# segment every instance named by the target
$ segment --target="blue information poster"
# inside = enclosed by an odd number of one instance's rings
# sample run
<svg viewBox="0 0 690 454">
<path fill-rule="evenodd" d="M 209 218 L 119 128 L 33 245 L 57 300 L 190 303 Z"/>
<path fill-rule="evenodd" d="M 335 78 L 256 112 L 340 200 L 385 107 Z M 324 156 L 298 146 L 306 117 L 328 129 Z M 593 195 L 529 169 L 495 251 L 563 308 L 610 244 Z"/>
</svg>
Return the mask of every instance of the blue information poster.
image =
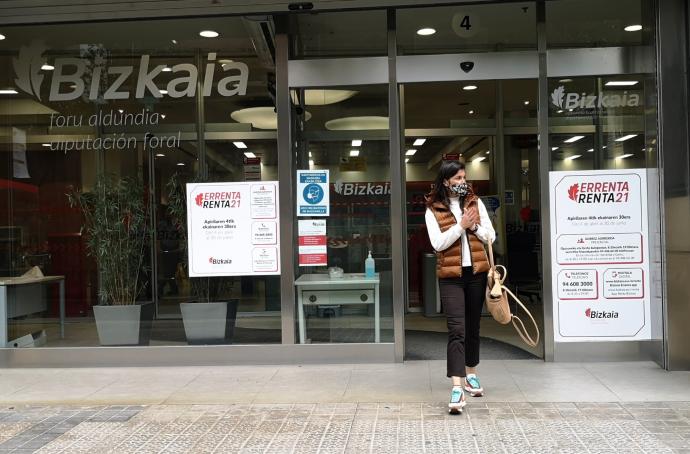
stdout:
<svg viewBox="0 0 690 454">
<path fill-rule="evenodd" d="M 297 202 L 297 216 L 329 216 L 329 170 L 297 170 L 297 192 L 296 196 Z"/>
</svg>

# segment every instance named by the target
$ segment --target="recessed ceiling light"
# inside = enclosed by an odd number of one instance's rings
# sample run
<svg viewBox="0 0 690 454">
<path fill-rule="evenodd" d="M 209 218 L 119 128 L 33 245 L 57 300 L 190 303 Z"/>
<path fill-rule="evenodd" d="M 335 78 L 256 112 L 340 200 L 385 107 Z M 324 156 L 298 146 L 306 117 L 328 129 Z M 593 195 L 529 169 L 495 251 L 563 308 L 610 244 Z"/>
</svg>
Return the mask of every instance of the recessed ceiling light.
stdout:
<svg viewBox="0 0 690 454">
<path fill-rule="evenodd" d="M 308 155 L 311 159 L 312 156 L 312 153 L 313 152 L 309 151 L 308 154 Z"/>
<path fill-rule="evenodd" d="M 168 93 L 168 91 L 164 89 L 162 89 L 158 91 L 163 95 L 169 94 Z"/>
<path fill-rule="evenodd" d="M 309 160 L 309 164 L 310 166 L 314 166 L 314 162 L 313 160 Z"/>
<path fill-rule="evenodd" d="M 185 166 L 185 163 L 179 162 L 178 161 L 177 166 Z"/>
<path fill-rule="evenodd" d="M 629 153 L 628 154 L 624 154 L 618 157 L 617 159 L 626 159 L 635 155 Z"/>
<path fill-rule="evenodd" d="M 359 156 L 360 151 L 358 150 L 350 150 L 350 154 L 348 154 L 352 157 L 356 157 Z"/>
<path fill-rule="evenodd" d="M 118 112 L 122 114 L 124 111 L 123 109 L 118 109 Z"/>
<path fill-rule="evenodd" d="M 413 146 L 423 146 L 426 141 L 426 139 L 424 138 L 419 138 L 414 141 Z"/>
<path fill-rule="evenodd" d="M 475 158 L 471 161 L 474 162 L 480 162 L 485 160 L 487 158 L 484 156 L 479 156 Z"/>
<path fill-rule="evenodd" d="M 629 25 L 625 27 L 624 30 L 629 32 L 633 32 L 642 30 L 642 26 L 640 25 Z"/>
<path fill-rule="evenodd" d="M 162 119 L 165 119 L 166 118 L 166 114 L 162 114 L 160 115 Z"/>
<path fill-rule="evenodd" d="M 162 153 L 159 153 L 154 156 L 158 157 L 165 157 L 166 155 Z"/>
<path fill-rule="evenodd" d="M 561 79 L 557 82 L 562 83 L 569 83 L 573 81 L 573 79 L 567 78 L 563 79 Z"/>
<path fill-rule="evenodd" d="M 43 143 L 42 146 L 45 147 L 49 147 L 52 145 L 49 143 Z"/>
<path fill-rule="evenodd" d="M 234 60 L 229 59 L 219 59 L 218 62 L 219 64 L 223 65 L 234 62 L 232 61 Z"/>
<path fill-rule="evenodd" d="M 470 110 L 468 113 L 471 115 L 473 115 L 475 113 L 474 110 Z"/>
<path fill-rule="evenodd" d="M 177 40 L 173 39 L 171 40 L 172 44 L 177 44 L 178 43 Z"/>
<path fill-rule="evenodd" d="M 594 152 L 594 149 L 592 148 L 590 149 L 588 149 L 587 152 Z"/>
<path fill-rule="evenodd" d="M 0 41 L 6 39 L 6 36 L 2 34 L 0 34 Z"/>
<path fill-rule="evenodd" d="M 206 30 L 199 32 L 199 35 L 203 37 L 210 38 L 215 38 L 219 36 L 219 33 L 215 31 L 209 30 Z"/>
<path fill-rule="evenodd" d="M 560 148 L 558 147 L 551 147 L 551 150 L 554 151 L 558 150 Z"/>
<path fill-rule="evenodd" d="M 245 157 L 250 158 L 256 158 L 256 155 L 252 152 L 244 152 Z"/>
<path fill-rule="evenodd" d="M 408 163 L 409 162 L 409 158 L 406 158 L 405 161 L 405 163 Z"/>
<path fill-rule="evenodd" d="M 565 160 L 570 161 L 581 157 L 581 155 L 573 155 L 571 156 L 570 156 L 564 159 Z"/>
<path fill-rule="evenodd" d="M 463 87 L 463 90 L 469 91 L 473 90 L 477 90 L 475 89 L 479 88 L 475 85 L 467 85 Z"/>
<path fill-rule="evenodd" d="M 423 28 L 418 30 L 417 33 L 418 35 L 423 36 L 428 36 L 432 35 L 436 33 L 436 30 L 432 28 L 426 27 L 428 28 Z"/>
<path fill-rule="evenodd" d="M 633 86 L 639 83 L 637 82 L 639 81 L 609 81 L 605 83 L 605 86 Z"/>
<path fill-rule="evenodd" d="M 360 139 L 354 139 L 353 141 L 352 139 L 351 145 L 354 147 L 358 147 L 362 145 L 362 140 Z"/>
<path fill-rule="evenodd" d="M 233 144 L 236 148 L 241 149 L 246 149 L 247 147 L 247 146 L 244 142 L 240 141 L 237 141 L 233 142 Z"/>
<path fill-rule="evenodd" d="M 565 112 L 562 110 L 558 110 L 557 113 L 560 113 L 558 114 Z"/>
<path fill-rule="evenodd" d="M 490 149 L 489 151 L 488 149 L 485 153 L 486 155 L 487 153 L 487 155 L 491 153 Z"/>
<path fill-rule="evenodd" d="M 608 147 L 605 145 L 601 148 L 605 149 Z"/>
<path fill-rule="evenodd" d="M 529 100 L 525 100 L 524 103 L 524 105 L 529 105 L 530 101 Z"/>
<path fill-rule="evenodd" d="M 567 110 L 570 112 L 573 112 L 574 109 L 571 108 Z"/>
<path fill-rule="evenodd" d="M 418 151 L 415 149 L 409 149 L 406 151 L 406 155 L 408 156 L 412 156 L 416 154 L 415 153 Z"/>
<path fill-rule="evenodd" d="M 576 135 L 564 141 L 564 143 L 573 143 L 580 140 L 584 138 L 585 136 L 580 135 Z"/>
<path fill-rule="evenodd" d="M 12 89 L 0 89 L 0 95 L 9 95 L 18 94 L 18 92 L 16 90 Z"/>
<path fill-rule="evenodd" d="M 50 71 L 54 70 L 54 66 L 51 65 L 46 63 L 41 66 L 41 70 Z"/>
<path fill-rule="evenodd" d="M 171 72 L 172 70 L 173 69 L 168 66 L 167 66 L 162 69 L 162 72 Z"/>
<path fill-rule="evenodd" d="M 622 142 L 628 140 L 637 136 L 637 134 L 628 134 L 630 135 L 626 135 L 617 139 L 614 140 L 617 142 Z"/>
</svg>

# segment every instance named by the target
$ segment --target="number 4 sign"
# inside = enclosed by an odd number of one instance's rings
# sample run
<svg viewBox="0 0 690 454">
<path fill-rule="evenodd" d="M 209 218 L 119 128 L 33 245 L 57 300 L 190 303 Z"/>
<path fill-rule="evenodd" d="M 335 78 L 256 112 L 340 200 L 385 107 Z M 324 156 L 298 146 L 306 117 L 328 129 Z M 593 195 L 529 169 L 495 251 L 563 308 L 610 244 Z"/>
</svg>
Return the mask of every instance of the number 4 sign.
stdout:
<svg viewBox="0 0 690 454">
<path fill-rule="evenodd" d="M 452 19 L 452 29 L 457 35 L 463 38 L 467 38 L 475 36 L 479 32 L 480 26 L 480 21 L 479 16 L 475 13 L 462 12 L 455 13 Z"/>
</svg>

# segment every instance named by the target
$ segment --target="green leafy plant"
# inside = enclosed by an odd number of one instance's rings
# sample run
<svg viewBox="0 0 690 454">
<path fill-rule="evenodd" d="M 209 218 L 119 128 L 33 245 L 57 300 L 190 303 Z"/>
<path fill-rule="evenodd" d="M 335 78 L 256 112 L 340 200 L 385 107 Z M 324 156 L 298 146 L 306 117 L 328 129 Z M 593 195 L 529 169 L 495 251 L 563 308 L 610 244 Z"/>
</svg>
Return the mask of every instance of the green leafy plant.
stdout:
<svg viewBox="0 0 690 454">
<path fill-rule="evenodd" d="M 170 178 L 166 186 L 168 197 L 167 213 L 171 218 L 179 234 L 180 240 L 180 249 L 182 250 L 183 264 L 184 271 L 188 277 L 187 216 L 187 205 L 185 184 L 181 181 L 179 173 L 174 173 Z M 220 296 L 232 290 L 233 285 L 233 281 L 226 277 L 190 277 L 190 293 L 200 302 L 208 302 L 217 301 Z M 203 182 L 199 179 L 196 179 L 191 182 Z"/>
<path fill-rule="evenodd" d="M 150 219 L 146 207 L 146 201 L 143 182 L 138 179 L 105 174 L 99 175 L 92 190 L 87 192 L 74 190 L 67 195 L 70 206 L 79 208 L 85 219 L 84 227 L 87 237 L 87 252 L 97 261 L 100 277 L 99 294 L 101 303 L 111 305 L 131 305 L 136 303 L 137 299 L 146 286 L 144 260 L 146 248 L 150 241 L 152 232 Z"/>
</svg>

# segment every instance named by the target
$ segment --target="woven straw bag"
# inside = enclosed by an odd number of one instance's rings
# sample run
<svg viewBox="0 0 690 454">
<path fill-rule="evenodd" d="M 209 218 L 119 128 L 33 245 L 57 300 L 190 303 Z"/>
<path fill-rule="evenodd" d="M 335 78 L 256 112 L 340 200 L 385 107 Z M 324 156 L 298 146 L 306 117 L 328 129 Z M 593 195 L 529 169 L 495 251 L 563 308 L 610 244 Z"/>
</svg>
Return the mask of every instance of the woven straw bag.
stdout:
<svg viewBox="0 0 690 454">
<path fill-rule="evenodd" d="M 529 310 L 524 305 L 503 283 L 507 276 L 507 271 L 505 267 L 501 265 L 495 265 L 491 241 L 488 244 L 488 256 L 490 264 L 490 269 L 487 274 L 486 305 L 493 318 L 499 323 L 504 325 L 511 322 L 519 335 L 526 344 L 534 348 L 539 343 L 540 332 L 537 324 Z M 521 319 L 511 313 L 508 297 L 510 296 L 524 310 L 531 320 L 534 326 L 536 333 L 534 340 L 527 331 L 524 324 Z"/>
</svg>

